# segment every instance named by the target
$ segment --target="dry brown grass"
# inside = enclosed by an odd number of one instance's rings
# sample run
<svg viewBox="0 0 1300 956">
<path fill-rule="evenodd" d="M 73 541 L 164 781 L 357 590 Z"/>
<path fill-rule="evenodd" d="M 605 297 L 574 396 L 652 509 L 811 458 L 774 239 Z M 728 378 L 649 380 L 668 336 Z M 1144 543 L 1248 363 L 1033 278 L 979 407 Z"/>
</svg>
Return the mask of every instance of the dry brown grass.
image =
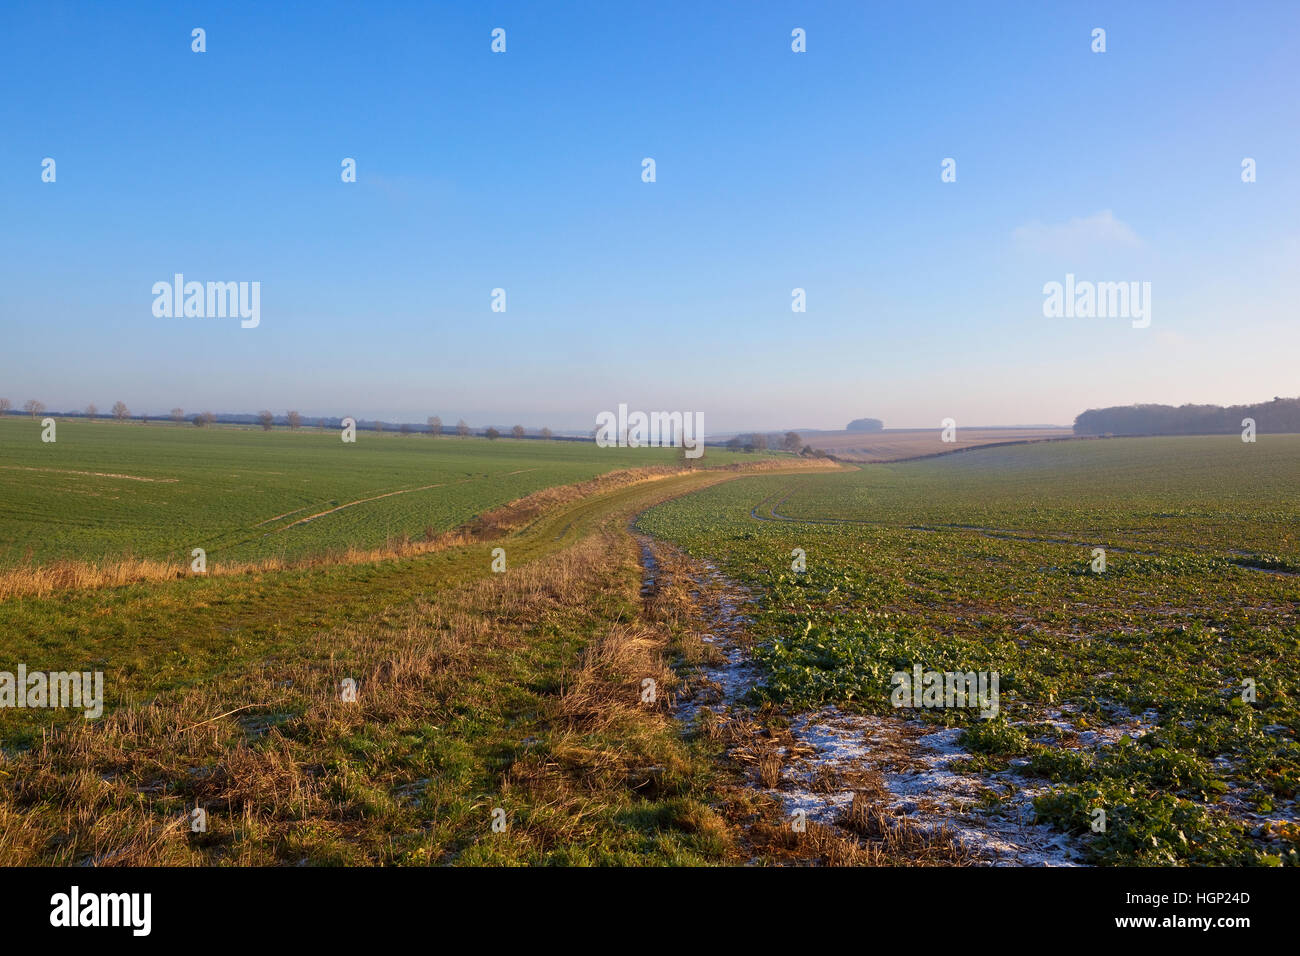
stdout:
<svg viewBox="0 0 1300 956">
<path fill-rule="evenodd" d="M 976 862 L 976 857 L 956 836 L 951 829 L 945 826 L 926 827 L 907 817 L 891 815 L 883 804 L 864 793 L 855 793 L 850 806 L 837 821 L 842 827 L 867 840 L 889 858 L 906 860 L 912 865 L 969 865 Z"/>
<path fill-rule="evenodd" d="M 0 865 L 60 864 L 141 865 L 284 862 L 294 851 L 314 859 L 324 838 L 335 862 L 382 862 L 385 826 L 371 823 L 378 813 L 402 826 L 394 795 L 413 782 L 401 779 L 399 765 L 377 773 L 339 756 L 350 738 L 451 721 L 453 713 L 479 705 L 494 707 L 479 679 L 485 669 L 511 666 L 510 655 L 525 652 L 536 629 L 582 618 L 573 611 L 627 579 L 628 543 L 597 534 L 541 564 L 524 566 L 395 610 L 387 626 L 345 627 L 323 633 L 296 659 L 264 663 L 231 680 L 171 693 L 48 733 L 39 747 L 5 757 L 0 773 Z M 663 642 L 647 627 L 634 622 L 615 626 L 589 644 L 546 719 L 561 730 L 548 765 L 562 765 L 561 783 L 546 784 L 551 798 L 573 809 L 614 778 L 620 789 L 631 768 L 663 762 L 645 759 L 662 741 L 666 704 L 649 709 L 639 703 L 640 676 L 655 676 L 668 688 L 672 679 L 658 655 Z M 645 746 L 592 748 L 592 736 L 624 727 Z M 518 762 L 502 768 L 506 784 L 537 785 L 537 771 Z M 186 814 L 194 805 L 207 808 L 211 825 L 207 834 L 190 834 Z M 358 680 L 358 701 L 345 704 L 337 690 L 345 676 Z"/>
<path fill-rule="evenodd" d="M 719 748 L 718 761 L 726 774 L 719 784 L 720 815 L 735 832 L 738 850 L 748 858 L 783 865 L 867 866 L 970 865 L 978 861 L 946 827 L 930 829 L 887 811 L 889 792 L 879 771 L 864 767 L 813 767 L 810 784 L 815 793 L 853 792 L 851 806 L 831 825 L 809 820 L 799 832 L 772 791 L 780 789 L 793 760 L 815 759 L 815 752 L 789 733 L 787 715 L 768 704 L 758 708 L 710 708 L 721 702 L 694 671 L 702 663 L 715 663 L 720 649 L 701 640 L 704 633 L 717 633 L 725 620 L 728 642 L 742 647 L 751 637 L 730 611 L 744 606 L 745 596 L 727 581 L 705 573 L 701 563 L 666 545 L 655 544 L 658 588 L 646 602 L 675 632 L 674 646 L 682 670 L 680 690 L 703 706 L 695 723 L 696 738 Z"/>
<path fill-rule="evenodd" d="M 757 759 L 757 766 L 759 779 L 763 786 L 769 789 L 775 789 L 779 786 L 784 765 L 783 754 L 773 749 L 769 748 L 764 750 Z"/>
</svg>

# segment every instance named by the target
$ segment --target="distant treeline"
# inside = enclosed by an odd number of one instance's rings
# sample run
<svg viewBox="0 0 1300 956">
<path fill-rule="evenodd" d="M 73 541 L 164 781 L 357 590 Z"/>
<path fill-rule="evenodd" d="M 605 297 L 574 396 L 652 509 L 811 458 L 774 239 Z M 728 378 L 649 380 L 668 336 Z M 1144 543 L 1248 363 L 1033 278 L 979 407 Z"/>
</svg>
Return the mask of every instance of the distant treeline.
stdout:
<svg viewBox="0 0 1300 956">
<path fill-rule="evenodd" d="M 1073 428 L 1076 435 L 1175 435 L 1240 433 L 1244 418 L 1253 418 L 1258 433 L 1300 433 L 1300 398 L 1278 398 L 1270 402 L 1236 406 L 1192 405 L 1175 406 L 1152 404 L 1121 406 L 1087 410 L 1076 417 Z"/>
<path fill-rule="evenodd" d="M 169 414 L 132 414 L 124 403 L 117 402 L 110 414 L 100 413 L 93 404 L 83 411 L 48 411 L 44 403 L 33 400 L 26 402 L 21 410 L 13 408 L 10 401 L 0 398 L 0 416 L 25 416 L 35 419 L 48 415 L 62 419 L 113 420 L 120 422 L 190 424 L 195 426 L 226 425 L 256 427 L 267 430 L 280 426 L 296 430 L 303 428 L 340 430 L 344 417 L 306 417 L 295 411 L 278 416 L 267 409 L 257 414 L 240 413 L 186 412 L 180 408 L 172 409 Z M 426 424 L 408 423 L 391 423 L 380 420 L 355 419 L 355 429 L 363 431 L 391 431 L 403 434 L 421 434 L 448 437 L 485 437 L 492 439 L 507 437 L 553 441 L 592 441 L 595 433 L 555 433 L 550 428 L 526 429 L 522 426 L 470 426 L 462 420 L 445 426 L 437 416 L 430 416 Z"/>
</svg>

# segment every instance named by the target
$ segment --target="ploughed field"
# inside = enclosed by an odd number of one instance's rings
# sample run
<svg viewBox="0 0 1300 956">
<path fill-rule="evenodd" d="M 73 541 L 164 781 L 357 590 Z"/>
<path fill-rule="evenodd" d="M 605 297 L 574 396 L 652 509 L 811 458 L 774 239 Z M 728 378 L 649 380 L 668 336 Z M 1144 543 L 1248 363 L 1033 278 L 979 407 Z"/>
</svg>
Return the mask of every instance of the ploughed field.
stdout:
<svg viewBox="0 0 1300 956">
<path fill-rule="evenodd" d="M 341 442 L 339 431 L 304 428 L 298 432 L 189 425 L 58 421 L 56 443 L 42 443 L 40 421 L 7 415 L 0 419 L 0 569 L 27 563 L 39 565 L 58 560 L 101 561 L 128 556 L 189 564 L 192 549 L 203 548 L 210 562 L 304 558 L 337 549 L 381 547 L 394 540 L 416 540 L 457 527 L 481 513 L 544 488 L 578 482 L 615 469 L 673 464 L 680 450 L 603 448 L 584 442 L 466 438 L 360 431 L 354 445 Z M 754 459 L 710 449 L 707 465 Z"/>
<path fill-rule="evenodd" d="M 939 455 L 981 446 L 1023 442 L 1067 440 L 1073 437 L 1072 430 L 1064 428 L 981 428 L 959 427 L 953 434 L 951 443 L 943 440 L 943 429 L 890 429 L 877 432 L 837 432 L 810 434 L 806 440 L 812 447 L 825 451 L 844 461 L 855 462 L 885 462 Z"/>
<path fill-rule="evenodd" d="M 1070 836 L 1091 863 L 1299 863 L 1300 679 L 1300 436 L 1265 436 L 1251 445 L 1234 436 L 1117 439 L 980 449 L 940 458 L 828 474 L 743 477 L 661 504 L 641 516 L 637 527 L 710 561 L 751 592 L 761 684 L 750 700 L 784 709 L 791 717 L 826 707 L 964 728 L 959 768 L 987 782 L 981 799 L 993 813 L 1030 791 L 1036 819 Z M 999 673 L 1000 711 L 992 720 L 962 707 L 896 709 L 890 701 L 893 674 L 924 671 Z M 806 553 L 806 572 L 792 570 L 795 548 Z M 1105 550 L 1105 571 L 1097 571 L 1095 548 Z"/>
</svg>

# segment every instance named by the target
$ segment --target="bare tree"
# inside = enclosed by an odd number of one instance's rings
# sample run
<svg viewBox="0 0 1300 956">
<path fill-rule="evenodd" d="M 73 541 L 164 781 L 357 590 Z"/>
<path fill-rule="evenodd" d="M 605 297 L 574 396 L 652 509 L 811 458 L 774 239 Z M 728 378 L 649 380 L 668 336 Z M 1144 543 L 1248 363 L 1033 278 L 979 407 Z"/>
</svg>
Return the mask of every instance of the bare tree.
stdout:
<svg viewBox="0 0 1300 956">
<path fill-rule="evenodd" d="M 427 421 L 432 437 L 440 437 L 443 425 L 441 418 L 436 416 L 430 416 Z"/>
<path fill-rule="evenodd" d="M 379 420 L 375 420 L 373 424 L 373 430 L 378 433 L 382 433 L 384 429 L 384 423 Z"/>
<path fill-rule="evenodd" d="M 485 432 L 485 436 L 490 440 L 495 440 L 500 436 L 500 432 L 494 427 L 488 427 Z"/>
<path fill-rule="evenodd" d="M 408 435 L 412 433 L 412 424 L 404 422 L 400 425 L 399 430 L 402 435 Z"/>
<path fill-rule="evenodd" d="M 24 405 L 24 411 L 29 414 L 34 418 L 39 415 L 44 413 L 45 409 L 45 405 L 40 401 L 32 399 L 27 401 Z"/>
<path fill-rule="evenodd" d="M 273 413 L 268 410 L 262 410 L 257 417 L 258 422 L 264 431 L 269 431 L 273 428 L 274 418 Z"/>
<path fill-rule="evenodd" d="M 196 427 L 205 427 L 215 422 L 216 418 L 215 414 L 209 411 L 205 411 L 196 415 L 193 420 Z"/>
<path fill-rule="evenodd" d="M 296 430 L 301 427 L 303 420 L 302 415 L 297 411 L 292 410 L 288 412 L 286 416 L 288 424 L 291 430 Z"/>
<path fill-rule="evenodd" d="M 456 425 L 456 429 L 458 436 L 463 438 L 468 436 L 470 432 L 470 428 L 464 419 L 460 419 Z"/>
<path fill-rule="evenodd" d="M 111 411 L 114 418 L 120 423 L 130 416 L 129 408 L 120 400 L 114 403 Z"/>
<path fill-rule="evenodd" d="M 553 437 L 553 433 L 549 427 L 543 427 L 540 431 L 541 438 L 545 440 L 549 440 Z"/>
<path fill-rule="evenodd" d="M 511 430 L 512 437 L 516 439 L 521 439 L 525 437 L 525 430 L 523 426 L 518 424 L 513 426 Z"/>
<path fill-rule="evenodd" d="M 91 419 L 95 418 L 98 412 L 97 406 L 93 403 L 89 403 L 86 407 L 85 412 L 86 417 Z"/>
<path fill-rule="evenodd" d="M 7 398 L 0 398 L 0 414 L 7 413 L 12 407 L 11 401 Z"/>
<path fill-rule="evenodd" d="M 793 431 L 788 431 L 784 436 L 782 442 L 782 446 L 785 451 L 792 453 L 797 453 L 803 443 L 800 435 Z"/>
<path fill-rule="evenodd" d="M 184 421 L 184 410 L 178 406 L 170 410 L 170 416 L 173 422 L 180 423 Z"/>
</svg>

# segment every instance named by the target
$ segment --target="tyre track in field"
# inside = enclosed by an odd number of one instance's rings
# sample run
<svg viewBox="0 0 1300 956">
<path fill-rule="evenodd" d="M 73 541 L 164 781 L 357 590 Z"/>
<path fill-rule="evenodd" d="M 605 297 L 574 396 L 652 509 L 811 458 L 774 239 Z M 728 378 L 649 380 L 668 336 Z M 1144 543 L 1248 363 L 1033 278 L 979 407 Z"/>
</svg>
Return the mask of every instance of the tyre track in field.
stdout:
<svg viewBox="0 0 1300 956">
<path fill-rule="evenodd" d="M 412 488 L 403 488 L 347 502 L 306 516 L 277 528 L 273 528 L 261 534 L 260 539 L 264 540 L 315 520 L 356 506 L 395 496 L 495 478 L 503 478 L 538 470 L 536 467 L 494 475 L 487 474 L 452 481 L 440 482 Z M 252 534 L 225 544 L 208 548 L 209 554 L 217 554 L 224 550 L 241 547 L 257 539 Z M 248 530 L 254 530 L 304 511 L 313 506 L 307 505 L 253 524 Z"/>
<path fill-rule="evenodd" d="M 279 528 L 273 529 L 263 536 L 266 537 L 283 532 L 322 517 L 359 505 L 399 495 L 417 492 L 478 479 L 464 479 L 457 482 L 440 482 L 414 488 L 402 489 L 352 501 L 312 514 Z"/>
<path fill-rule="evenodd" d="M 279 533 L 308 522 L 358 505 L 399 495 L 418 492 L 446 486 L 511 476 L 539 470 L 536 468 L 518 470 L 498 475 L 485 475 L 448 482 L 441 482 L 413 488 L 401 489 L 351 501 L 307 516 L 282 527 L 268 532 L 264 537 Z M 256 527 L 298 512 L 293 511 L 261 523 Z"/>
</svg>

